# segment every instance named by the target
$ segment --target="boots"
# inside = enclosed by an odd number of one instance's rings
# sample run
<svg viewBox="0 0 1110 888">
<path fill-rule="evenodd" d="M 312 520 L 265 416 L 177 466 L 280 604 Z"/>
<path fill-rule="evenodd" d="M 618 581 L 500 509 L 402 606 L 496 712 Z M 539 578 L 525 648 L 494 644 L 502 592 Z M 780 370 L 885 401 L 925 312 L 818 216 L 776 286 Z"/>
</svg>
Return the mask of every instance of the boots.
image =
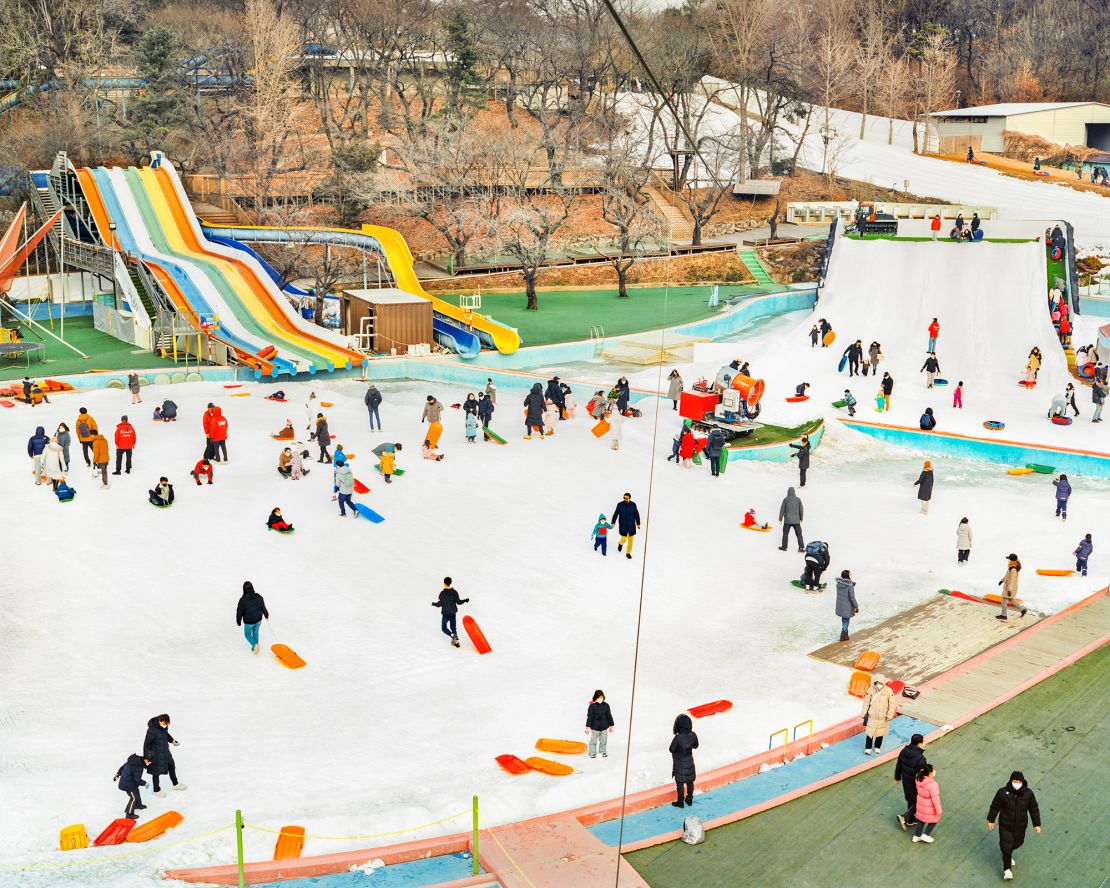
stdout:
<svg viewBox="0 0 1110 888">
<path fill-rule="evenodd" d="M 839 641 L 844 642 L 849 640 L 848 630 L 842 629 L 840 636 Z"/>
</svg>

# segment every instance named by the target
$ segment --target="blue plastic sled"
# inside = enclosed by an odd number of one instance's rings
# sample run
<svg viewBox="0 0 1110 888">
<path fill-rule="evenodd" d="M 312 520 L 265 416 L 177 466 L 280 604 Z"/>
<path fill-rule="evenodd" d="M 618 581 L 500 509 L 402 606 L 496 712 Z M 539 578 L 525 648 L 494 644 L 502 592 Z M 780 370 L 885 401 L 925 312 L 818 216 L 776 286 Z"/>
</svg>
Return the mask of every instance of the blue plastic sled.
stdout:
<svg viewBox="0 0 1110 888">
<path fill-rule="evenodd" d="M 384 517 L 362 504 L 356 503 L 355 502 L 354 507 L 359 516 L 363 517 L 376 524 L 385 521 Z"/>
<path fill-rule="evenodd" d="M 838 368 L 838 372 L 843 372 L 848 362 L 848 359 L 847 355 L 842 355 L 839 364 Z"/>
</svg>

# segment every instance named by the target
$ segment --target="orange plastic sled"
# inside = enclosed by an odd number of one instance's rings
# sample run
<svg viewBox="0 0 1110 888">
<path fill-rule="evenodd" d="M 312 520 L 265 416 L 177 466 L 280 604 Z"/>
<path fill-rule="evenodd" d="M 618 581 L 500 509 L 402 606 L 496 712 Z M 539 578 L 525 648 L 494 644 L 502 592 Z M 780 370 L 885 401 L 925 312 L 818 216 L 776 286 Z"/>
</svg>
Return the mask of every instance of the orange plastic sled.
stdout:
<svg viewBox="0 0 1110 888">
<path fill-rule="evenodd" d="M 868 673 L 860 671 L 854 671 L 850 679 L 848 690 L 849 694 L 856 697 L 864 697 L 871 683 L 871 677 Z"/>
<path fill-rule="evenodd" d="M 328 402 L 320 401 L 320 406 L 326 408 L 330 408 L 334 406 L 332 402 Z"/>
<path fill-rule="evenodd" d="M 770 525 L 750 525 L 746 526 L 741 524 L 741 528 L 746 530 L 758 532 L 769 532 L 771 529 Z"/>
<path fill-rule="evenodd" d="M 299 826 L 289 825 L 282 828 L 277 839 L 273 856 L 273 860 L 279 860 L 300 858 L 304 843 L 306 828 Z"/>
<path fill-rule="evenodd" d="M 600 420 L 592 429 L 592 433 L 595 437 L 600 438 L 607 434 L 610 429 L 610 425 L 607 420 Z"/>
<path fill-rule="evenodd" d="M 526 762 L 511 754 L 505 754 L 495 757 L 499 766 L 508 773 L 514 776 L 519 776 L 532 770 L 531 766 Z"/>
<path fill-rule="evenodd" d="M 859 656 L 854 664 L 853 668 L 859 670 L 870 672 L 880 663 L 880 656 L 879 652 L 871 651 L 864 651 Z"/>
<path fill-rule="evenodd" d="M 306 662 L 287 646 L 283 644 L 275 644 L 271 646 L 271 650 L 274 655 L 282 664 L 291 669 L 297 669 L 305 666 Z"/>
<path fill-rule="evenodd" d="M 536 741 L 535 747 L 538 751 L 558 754 L 571 755 L 584 754 L 587 750 L 587 743 L 578 741 L 561 740 L 546 738 L 542 738 Z"/>
<path fill-rule="evenodd" d="M 994 604 L 1001 604 L 1001 596 L 997 594 L 984 594 L 984 600 Z M 1024 605 L 1022 599 L 1011 599 L 1008 606 L 1018 609 L 1022 608 Z"/>
<path fill-rule="evenodd" d="M 184 818 L 178 811 L 168 811 L 141 825 L 134 827 L 127 836 L 126 842 L 139 843 L 149 841 L 159 836 L 180 824 Z"/>
<path fill-rule="evenodd" d="M 566 776 L 572 774 L 574 771 L 573 767 L 564 764 L 540 757 L 533 756 L 525 759 L 525 763 L 530 766 L 533 770 L 552 776 Z"/>
<path fill-rule="evenodd" d="M 1074 574 L 1074 570 L 1042 569 L 1036 569 L 1036 575 L 1059 577 L 1070 576 Z"/>
<path fill-rule="evenodd" d="M 689 708 L 689 714 L 694 718 L 701 718 L 727 711 L 732 708 L 733 704 L 727 700 L 720 700 L 705 704 Z"/>
<path fill-rule="evenodd" d="M 463 618 L 463 626 L 479 654 L 488 654 L 492 649 L 482 631 L 474 619 L 470 615 Z"/>
</svg>

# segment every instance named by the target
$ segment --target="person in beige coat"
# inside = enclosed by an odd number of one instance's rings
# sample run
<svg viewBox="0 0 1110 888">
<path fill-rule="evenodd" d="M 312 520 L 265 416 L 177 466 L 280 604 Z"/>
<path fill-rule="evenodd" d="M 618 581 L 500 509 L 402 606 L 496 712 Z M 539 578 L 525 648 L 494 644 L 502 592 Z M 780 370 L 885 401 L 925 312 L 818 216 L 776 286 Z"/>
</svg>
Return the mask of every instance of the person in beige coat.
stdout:
<svg viewBox="0 0 1110 888">
<path fill-rule="evenodd" d="M 879 754 L 883 739 L 889 733 L 890 723 L 896 713 L 896 704 L 894 695 L 888 686 L 884 675 L 876 673 L 863 701 L 861 715 L 865 724 L 865 755 L 871 755 L 873 746 L 875 754 Z"/>
<path fill-rule="evenodd" d="M 1014 552 L 1007 556 L 1008 562 L 1006 572 L 998 585 L 1002 587 L 1002 591 L 1000 604 L 1001 612 L 995 618 L 1004 621 L 1008 620 L 1008 610 L 1010 606 L 1017 607 L 1016 600 L 1018 596 L 1019 576 L 1021 568 L 1021 564 Z M 1020 616 L 1025 617 L 1027 610 L 1023 605 L 1020 609 Z"/>
</svg>

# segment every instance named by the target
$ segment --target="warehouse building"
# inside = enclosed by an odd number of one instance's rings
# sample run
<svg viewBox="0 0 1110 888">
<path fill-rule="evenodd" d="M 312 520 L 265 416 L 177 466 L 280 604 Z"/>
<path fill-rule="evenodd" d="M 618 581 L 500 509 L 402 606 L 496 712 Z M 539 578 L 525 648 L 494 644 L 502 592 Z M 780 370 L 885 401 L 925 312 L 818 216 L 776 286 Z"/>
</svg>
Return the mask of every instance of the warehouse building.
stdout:
<svg viewBox="0 0 1110 888">
<path fill-rule="evenodd" d="M 1003 133 L 1008 131 L 1037 136 L 1057 145 L 1083 146 L 1110 151 L 1110 105 L 1097 102 L 1047 102 L 1043 103 L 1006 103 L 942 111 L 932 115 L 936 121 L 941 153 L 962 154 L 970 146 L 976 151 L 997 153 L 1003 151 Z"/>
</svg>

